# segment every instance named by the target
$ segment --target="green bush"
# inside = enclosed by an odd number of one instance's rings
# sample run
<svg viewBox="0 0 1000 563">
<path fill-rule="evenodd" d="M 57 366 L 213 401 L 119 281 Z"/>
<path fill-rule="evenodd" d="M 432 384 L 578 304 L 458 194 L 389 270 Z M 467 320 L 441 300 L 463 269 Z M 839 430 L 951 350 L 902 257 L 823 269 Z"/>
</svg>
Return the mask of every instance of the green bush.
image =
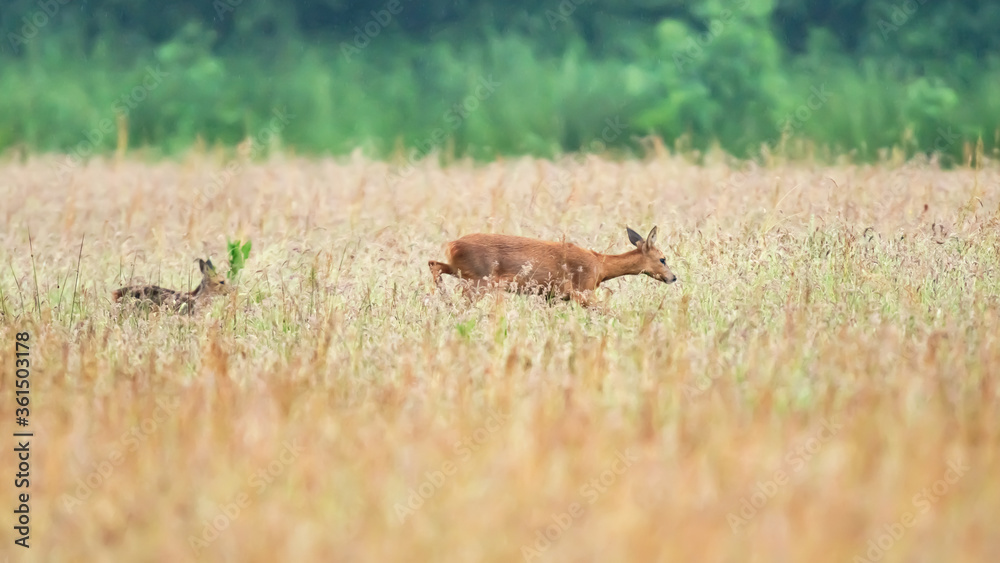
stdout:
<svg viewBox="0 0 1000 563">
<path fill-rule="evenodd" d="M 207 3 L 183 0 L 165 10 L 111 0 L 92 0 L 86 9 L 68 3 L 29 39 L 16 41 L 39 8 L 36 2 L 12 0 L 0 20 L 0 30 L 8 40 L 0 50 L 0 151 L 17 145 L 41 151 L 67 151 L 82 157 L 116 148 L 119 122 L 127 127 L 129 145 L 168 155 L 184 151 L 198 140 L 232 146 L 250 136 L 258 155 L 279 147 L 303 152 L 345 154 L 359 147 L 372 156 L 393 156 L 401 147 L 411 160 L 434 154 L 491 158 L 499 154 L 554 155 L 565 151 L 633 150 L 647 134 L 702 150 L 716 143 L 737 156 L 757 157 L 763 144 L 791 156 L 821 147 L 871 160 L 885 147 L 900 147 L 909 153 L 937 151 L 958 159 L 967 145 L 981 137 L 989 150 L 996 150 L 1000 118 L 1000 101 L 994 92 L 1000 73 L 998 57 L 977 55 L 1000 47 L 1000 39 L 985 22 L 1000 23 L 1000 8 L 917 3 L 913 10 L 849 0 L 834 14 L 805 3 L 764 0 L 708 0 L 693 4 L 664 0 L 625 4 L 609 0 L 565 0 L 540 4 L 516 2 L 506 10 L 433 2 L 419 6 L 400 3 L 399 12 L 378 24 L 373 13 L 386 9 L 386 3 L 347 3 L 312 0 Z M 378 31 L 371 37 L 358 34 L 364 29 Z"/>
</svg>

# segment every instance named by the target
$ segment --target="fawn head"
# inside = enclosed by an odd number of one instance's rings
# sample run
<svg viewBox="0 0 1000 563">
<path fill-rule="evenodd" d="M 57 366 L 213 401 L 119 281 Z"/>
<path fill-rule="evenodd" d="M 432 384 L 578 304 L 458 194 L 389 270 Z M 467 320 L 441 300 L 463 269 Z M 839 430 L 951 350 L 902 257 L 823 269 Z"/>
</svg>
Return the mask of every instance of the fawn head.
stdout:
<svg viewBox="0 0 1000 563">
<path fill-rule="evenodd" d="M 641 254 L 642 258 L 642 271 L 640 272 L 660 281 L 667 283 L 671 283 L 676 281 L 676 277 L 667 266 L 665 260 L 665 255 L 654 245 L 658 227 L 654 226 L 645 239 L 630 228 L 627 227 L 627 232 L 630 242 L 637 247 Z"/>
<path fill-rule="evenodd" d="M 206 261 L 198 258 L 199 267 L 203 277 L 202 281 L 198 289 L 198 294 L 205 294 L 224 293 L 229 289 L 225 277 L 217 272 L 210 259 Z"/>
</svg>

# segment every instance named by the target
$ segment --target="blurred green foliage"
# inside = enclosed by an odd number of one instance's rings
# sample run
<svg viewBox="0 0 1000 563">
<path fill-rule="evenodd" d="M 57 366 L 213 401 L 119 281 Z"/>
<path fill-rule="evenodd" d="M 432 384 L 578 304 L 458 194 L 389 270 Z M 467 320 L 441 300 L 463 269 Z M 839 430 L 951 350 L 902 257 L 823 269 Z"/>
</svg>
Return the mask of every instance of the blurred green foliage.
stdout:
<svg viewBox="0 0 1000 563">
<path fill-rule="evenodd" d="M 250 253 L 252 244 L 249 239 L 245 243 L 238 239 L 232 240 L 227 238 L 227 248 L 229 259 L 229 269 L 226 276 L 232 281 L 236 281 L 240 273 L 244 268 Z"/>
<path fill-rule="evenodd" d="M 437 152 L 486 158 L 501 154 L 551 155 L 566 151 L 634 148 L 649 134 L 698 150 L 717 145 L 741 157 L 758 156 L 764 143 L 788 154 L 820 148 L 869 160 L 888 147 L 961 157 L 965 144 L 982 138 L 988 151 L 996 149 L 1000 128 L 1000 98 L 993 93 L 1000 80 L 1000 6 L 968 0 L 810 3 L 806 0 L 639 0 L 556 0 L 471 3 L 451 0 L 349 2 L 345 0 L 179 0 L 164 4 L 111 0 L 6 0 L 0 12 L 0 148 L 70 151 L 80 156 L 115 149 L 118 117 L 126 117 L 130 143 L 170 155 L 191 146 L 199 137 L 210 144 L 234 145 L 249 136 L 269 148 L 277 145 L 313 153 L 347 153 L 358 147 L 379 157 L 406 148 L 412 157 Z"/>
</svg>

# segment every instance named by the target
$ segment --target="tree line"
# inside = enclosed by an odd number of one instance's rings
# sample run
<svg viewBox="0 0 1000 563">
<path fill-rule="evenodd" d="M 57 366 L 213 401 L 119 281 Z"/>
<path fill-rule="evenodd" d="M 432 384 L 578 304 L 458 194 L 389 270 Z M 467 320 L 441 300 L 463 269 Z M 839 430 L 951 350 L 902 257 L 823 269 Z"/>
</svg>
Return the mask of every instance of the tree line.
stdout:
<svg viewBox="0 0 1000 563">
<path fill-rule="evenodd" d="M 7 0 L 0 12 L 0 88 L 15 93 L 0 111 L 0 149 L 21 144 L 44 150 L 71 150 L 96 121 L 121 115 L 115 101 L 130 98 L 151 68 L 166 78 L 126 113 L 130 139 L 166 152 L 183 149 L 198 138 L 230 145 L 255 133 L 277 109 L 309 118 L 291 122 L 280 133 L 280 143 L 309 151 L 344 152 L 358 147 L 383 154 L 401 149 L 419 153 L 450 152 L 487 157 L 502 153 L 550 154 L 573 150 L 627 150 L 653 134 L 673 145 L 701 150 L 717 146 L 740 156 L 759 154 L 761 145 L 789 153 L 848 152 L 870 159 L 893 146 L 908 153 L 937 152 L 957 158 L 980 138 L 989 151 L 997 147 L 1000 109 L 992 88 L 1000 74 L 1000 5 L 964 0 L 946 3 L 925 0 L 808 2 L 804 0 L 639 0 L 558 0 L 493 2 L 381 0 L 367 2 L 335 0 L 180 0 L 164 4 L 108 0 Z M 487 97 L 473 94 L 484 80 L 498 85 Z M 606 121 L 621 121 L 620 133 L 608 140 Z M 471 95 L 477 109 L 456 111 Z M 94 148 L 112 148 L 112 134 Z"/>
</svg>

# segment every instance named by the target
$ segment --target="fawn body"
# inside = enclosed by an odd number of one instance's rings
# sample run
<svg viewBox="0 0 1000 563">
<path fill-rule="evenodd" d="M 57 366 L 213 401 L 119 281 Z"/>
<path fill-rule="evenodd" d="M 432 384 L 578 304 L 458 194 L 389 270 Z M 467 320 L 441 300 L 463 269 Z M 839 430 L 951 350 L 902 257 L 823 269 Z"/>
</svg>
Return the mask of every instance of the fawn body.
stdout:
<svg viewBox="0 0 1000 563">
<path fill-rule="evenodd" d="M 494 234 L 471 234 L 449 243 L 446 248 L 448 263 L 433 261 L 428 262 L 435 283 L 440 290 L 442 283 L 442 273 L 458 277 L 477 286 L 492 282 L 504 285 L 509 291 L 557 296 L 563 299 L 572 299 L 582 305 L 587 306 L 586 292 L 594 291 L 603 281 L 626 275 L 645 274 L 662 282 L 669 283 L 676 281 L 676 277 L 667 267 L 663 253 L 655 247 L 656 229 L 655 225 L 645 239 L 627 227 L 628 240 L 637 248 L 623 254 L 611 255 L 585 249 L 571 243 L 545 241 L 517 236 Z M 464 289 L 469 296 L 469 284 Z"/>
<path fill-rule="evenodd" d="M 189 314 L 193 309 L 197 301 L 215 294 L 219 294 L 225 292 L 227 288 L 225 278 L 217 273 L 211 261 L 198 259 L 199 267 L 202 274 L 202 281 L 195 289 L 189 292 L 181 292 L 157 286 L 131 286 L 123 287 L 113 292 L 113 300 L 118 303 L 122 298 L 139 300 L 141 302 L 175 310 L 185 309 Z"/>
</svg>

